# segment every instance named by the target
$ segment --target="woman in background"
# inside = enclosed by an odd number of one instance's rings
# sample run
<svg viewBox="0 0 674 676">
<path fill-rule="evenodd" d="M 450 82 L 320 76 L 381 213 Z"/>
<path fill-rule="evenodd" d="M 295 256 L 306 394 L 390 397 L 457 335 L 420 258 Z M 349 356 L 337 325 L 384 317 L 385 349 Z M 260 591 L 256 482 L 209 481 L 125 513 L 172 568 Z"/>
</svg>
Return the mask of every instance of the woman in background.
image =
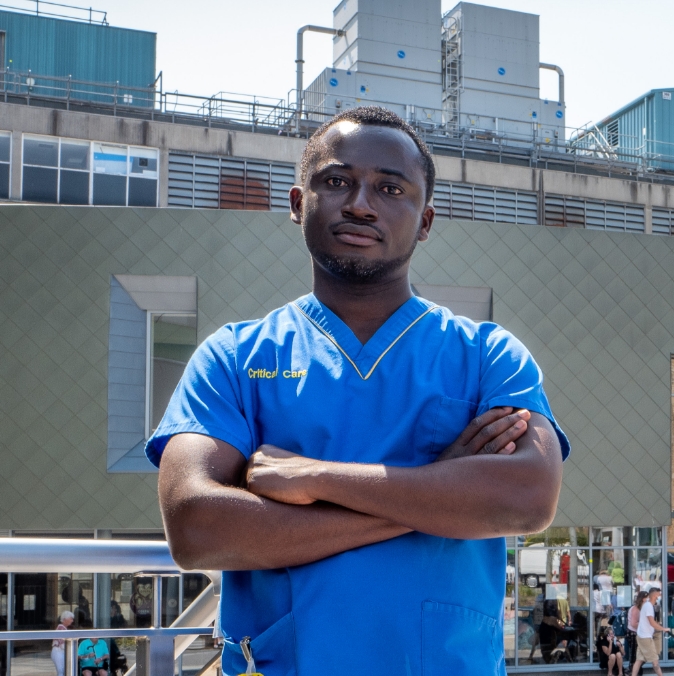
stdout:
<svg viewBox="0 0 674 676">
<path fill-rule="evenodd" d="M 57 672 L 57 676 L 64 676 L 65 666 L 65 639 L 54 639 L 52 642 L 51 658 L 55 665 Z M 69 611 L 64 611 L 60 617 L 60 622 L 56 630 L 66 630 L 74 623 L 74 614 Z"/>
<path fill-rule="evenodd" d="M 648 592 L 644 591 L 640 591 L 636 596 L 634 605 L 629 609 L 627 621 L 628 625 L 627 636 L 627 644 L 628 648 L 630 665 L 634 664 L 636 660 L 637 647 L 636 634 L 639 621 L 641 608 L 644 602 L 648 597 Z M 637 674 L 632 675 L 637 676 Z"/>
</svg>

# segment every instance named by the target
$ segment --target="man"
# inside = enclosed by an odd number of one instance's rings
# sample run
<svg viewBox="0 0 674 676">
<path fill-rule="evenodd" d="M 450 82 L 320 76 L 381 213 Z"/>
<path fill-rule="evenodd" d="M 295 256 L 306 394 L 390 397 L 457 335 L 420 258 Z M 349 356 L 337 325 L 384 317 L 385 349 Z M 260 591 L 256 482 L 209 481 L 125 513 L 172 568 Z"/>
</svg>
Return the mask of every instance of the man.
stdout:
<svg viewBox="0 0 674 676">
<path fill-rule="evenodd" d="M 226 639 L 222 662 L 224 675 L 257 670 L 265 676 L 371 674 L 382 676 L 504 674 L 502 626 L 506 535 L 542 530 L 552 521 L 560 487 L 562 458 L 569 444 L 555 422 L 542 389 L 542 375 L 524 346 L 494 323 L 475 324 L 412 294 L 407 271 L 416 242 L 427 240 L 432 226 L 433 162 L 427 148 L 411 128 L 391 112 L 377 107 L 346 111 L 322 127 L 307 144 L 301 166 L 301 185 L 290 190 L 292 220 L 302 226 L 313 267 L 313 293 L 274 311 L 264 320 L 228 325 L 209 338 L 195 353 L 146 452 L 160 466 L 159 493 L 169 543 L 176 561 L 186 568 L 223 569 L 221 625 Z"/>
<path fill-rule="evenodd" d="M 109 665 L 108 663 L 109 657 L 108 649 L 105 640 L 94 638 L 89 639 L 83 639 L 78 648 L 78 654 L 82 676 L 107 676 Z"/>
<path fill-rule="evenodd" d="M 649 590 L 648 599 L 644 601 L 640 611 L 640 616 L 637 631 L 637 655 L 631 673 L 637 675 L 643 663 L 652 662 L 653 669 L 658 676 L 662 676 L 662 672 L 659 666 L 659 653 L 654 640 L 655 631 L 660 631 L 670 633 L 668 629 L 660 624 L 655 619 L 655 615 L 654 606 L 658 601 L 661 595 L 661 591 L 658 587 L 653 587 Z"/>
</svg>

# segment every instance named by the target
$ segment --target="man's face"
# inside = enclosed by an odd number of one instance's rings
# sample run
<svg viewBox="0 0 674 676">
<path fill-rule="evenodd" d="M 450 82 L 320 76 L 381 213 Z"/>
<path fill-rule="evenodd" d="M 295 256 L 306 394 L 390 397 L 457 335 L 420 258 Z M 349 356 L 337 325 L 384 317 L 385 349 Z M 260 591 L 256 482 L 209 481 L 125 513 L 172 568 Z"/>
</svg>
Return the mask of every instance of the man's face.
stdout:
<svg viewBox="0 0 674 676">
<path fill-rule="evenodd" d="M 422 166 L 420 152 L 410 137 L 400 130 L 381 126 L 359 125 L 344 121 L 330 128 L 323 137 L 321 149 L 309 170 L 303 189 L 295 187 L 291 192 L 292 217 L 295 222 L 302 224 L 308 249 L 316 263 L 330 274 L 348 281 L 364 283 L 376 282 L 406 271 L 416 243 L 427 239 L 433 221 L 434 209 L 426 204 L 425 174 Z"/>
</svg>

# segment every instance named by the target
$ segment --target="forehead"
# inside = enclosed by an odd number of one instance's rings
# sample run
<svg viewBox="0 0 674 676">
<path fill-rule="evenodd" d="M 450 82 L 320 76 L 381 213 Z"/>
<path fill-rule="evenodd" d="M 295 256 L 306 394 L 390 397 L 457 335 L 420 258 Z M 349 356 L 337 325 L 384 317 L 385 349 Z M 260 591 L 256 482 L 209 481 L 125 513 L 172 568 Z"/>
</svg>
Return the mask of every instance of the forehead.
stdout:
<svg viewBox="0 0 674 676">
<path fill-rule="evenodd" d="M 337 161 L 351 165 L 355 169 L 388 168 L 406 169 L 408 173 L 415 170 L 419 173 L 417 177 L 424 182 L 424 170 L 421 153 L 412 138 L 402 130 L 386 126 L 357 124 L 349 121 L 342 121 L 329 128 L 322 138 L 312 165 L 313 171 L 321 171 L 321 166 Z"/>
</svg>

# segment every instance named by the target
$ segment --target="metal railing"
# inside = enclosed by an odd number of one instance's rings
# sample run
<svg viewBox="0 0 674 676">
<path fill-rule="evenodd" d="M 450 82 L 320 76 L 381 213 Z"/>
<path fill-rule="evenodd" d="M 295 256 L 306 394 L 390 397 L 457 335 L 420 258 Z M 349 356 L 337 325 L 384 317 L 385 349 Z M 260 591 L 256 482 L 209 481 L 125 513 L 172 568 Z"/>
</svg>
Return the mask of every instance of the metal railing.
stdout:
<svg viewBox="0 0 674 676">
<path fill-rule="evenodd" d="M 611 144 L 604 134 L 593 125 L 577 128 L 543 124 L 538 120 L 525 121 L 463 112 L 452 117 L 444 110 L 409 105 L 403 116 L 417 130 L 434 152 L 495 161 L 593 173 L 628 175 L 640 180 L 674 180 L 674 144 L 644 138 L 639 139 L 621 135 L 619 144 Z M 295 89 L 290 91 L 286 100 L 223 92 L 207 97 L 164 91 L 161 74 L 150 87 L 134 87 L 111 83 L 90 82 L 69 77 L 46 76 L 8 70 L 0 73 L 0 101 L 31 105 L 31 100 L 67 109 L 168 122 L 308 137 L 337 111 L 328 107 L 325 91 L 306 89 L 300 121 L 297 114 Z M 341 110 L 361 104 L 345 97 L 341 101 Z"/>
<path fill-rule="evenodd" d="M 161 577 L 181 574 L 181 570 L 173 560 L 165 542 L 147 541 L 4 538 L 0 540 L 0 571 L 10 573 L 56 573 L 60 572 L 113 573 L 132 573 L 151 576 L 154 584 L 151 628 L 117 629 L 88 629 L 36 631 L 13 630 L 13 613 L 8 612 L 8 631 L 0 631 L 0 641 L 7 641 L 8 673 L 11 666 L 12 642 L 17 641 L 62 639 L 66 641 L 66 675 L 73 676 L 77 675 L 77 645 L 80 638 L 142 638 L 136 662 L 141 672 L 150 676 L 173 676 L 175 662 L 198 636 L 213 635 L 212 623 L 217 612 L 220 581 L 220 571 L 199 571 L 211 578 L 211 583 L 169 627 L 161 627 L 162 590 Z M 132 676 L 136 670 L 136 664 L 127 671 L 127 676 Z M 14 594 L 8 588 L 8 599 Z"/>
<path fill-rule="evenodd" d="M 8 9 L 12 11 L 40 16 L 73 20 L 106 26 L 109 25 L 107 19 L 107 12 L 90 8 L 74 6 L 65 4 L 52 2 L 45 0 L 22 0 L 26 3 L 30 4 L 30 7 L 22 6 L 14 6 L 1 4 L 0 9 Z M 52 7 L 70 10 L 76 10 L 80 14 L 75 14 L 71 12 L 66 14 L 58 12 L 50 11 Z M 49 10 L 45 11 L 44 6 L 48 6 Z"/>
</svg>

